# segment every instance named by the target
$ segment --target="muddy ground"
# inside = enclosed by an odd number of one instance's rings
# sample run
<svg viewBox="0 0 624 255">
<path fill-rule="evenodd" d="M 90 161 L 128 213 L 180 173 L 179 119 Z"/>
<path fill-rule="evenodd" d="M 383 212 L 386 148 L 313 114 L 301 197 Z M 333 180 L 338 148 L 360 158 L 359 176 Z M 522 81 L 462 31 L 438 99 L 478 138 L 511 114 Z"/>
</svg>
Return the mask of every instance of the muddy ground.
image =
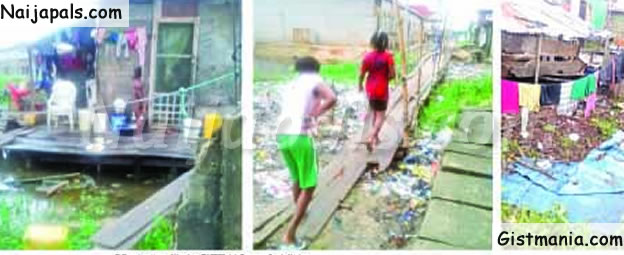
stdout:
<svg viewBox="0 0 624 255">
<path fill-rule="evenodd" d="M 589 118 L 583 117 L 584 105 L 580 105 L 573 116 L 557 116 L 555 107 L 549 106 L 541 107 L 540 112 L 530 113 L 528 127 L 529 137 L 525 139 L 520 136 L 521 115 L 510 115 L 506 114 L 502 116 L 503 153 L 505 162 L 512 162 L 520 158 L 525 157 L 555 161 L 582 161 L 589 152 L 603 142 L 609 139 L 616 130 L 624 128 L 624 101 L 608 97 L 604 95 L 599 95 L 596 108 Z M 503 168 L 504 172 L 509 169 Z"/>
</svg>

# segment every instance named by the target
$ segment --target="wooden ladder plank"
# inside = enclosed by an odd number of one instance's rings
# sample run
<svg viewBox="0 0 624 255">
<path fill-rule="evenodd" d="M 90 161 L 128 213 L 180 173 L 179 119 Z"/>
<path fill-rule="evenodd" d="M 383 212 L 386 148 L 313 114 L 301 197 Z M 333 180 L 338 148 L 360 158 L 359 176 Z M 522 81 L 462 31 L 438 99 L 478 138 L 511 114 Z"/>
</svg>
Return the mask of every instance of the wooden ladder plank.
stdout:
<svg viewBox="0 0 624 255">
<path fill-rule="evenodd" d="M 172 182 L 143 202 L 135 207 L 111 224 L 103 226 L 92 238 L 93 243 L 98 247 L 105 249 L 126 249 L 130 248 L 134 245 L 133 241 L 138 241 L 142 233 L 144 233 L 148 230 L 156 216 L 163 215 L 174 208 L 178 203 L 187 184 L 194 171 L 189 171 Z"/>
</svg>

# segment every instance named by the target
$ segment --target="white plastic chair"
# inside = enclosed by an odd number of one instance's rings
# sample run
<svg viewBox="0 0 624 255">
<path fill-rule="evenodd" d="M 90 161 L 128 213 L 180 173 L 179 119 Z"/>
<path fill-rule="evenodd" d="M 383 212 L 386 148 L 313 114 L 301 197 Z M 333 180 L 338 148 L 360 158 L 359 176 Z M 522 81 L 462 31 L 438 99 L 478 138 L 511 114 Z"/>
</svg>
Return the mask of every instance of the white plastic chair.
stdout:
<svg viewBox="0 0 624 255">
<path fill-rule="evenodd" d="M 72 82 L 61 80 L 55 82 L 52 88 L 52 92 L 50 97 L 47 102 L 47 126 L 49 130 L 53 118 L 55 121 L 55 126 L 58 126 L 58 118 L 61 116 L 66 116 L 69 120 L 70 130 L 74 130 L 74 116 L 76 97 L 77 91 L 75 86 Z"/>
</svg>

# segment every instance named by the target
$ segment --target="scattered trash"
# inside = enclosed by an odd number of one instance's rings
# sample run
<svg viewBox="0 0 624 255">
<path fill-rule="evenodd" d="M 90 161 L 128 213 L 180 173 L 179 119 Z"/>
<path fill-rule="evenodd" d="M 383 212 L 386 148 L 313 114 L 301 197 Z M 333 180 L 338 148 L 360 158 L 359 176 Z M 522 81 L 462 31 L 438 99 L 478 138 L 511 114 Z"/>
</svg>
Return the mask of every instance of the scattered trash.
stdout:
<svg viewBox="0 0 624 255">
<path fill-rule="evenodd" d="M 552 167 L 552 163 L 548 160 L 539 160 L 536 162 L 536 166 L 542 170 L 547 170 L 551 168 Z"/>
<path fill-rule="evenodd" d="M 580 136 L 579 135 L 575 133 L 571 133 L 569 136 L 569 139 L 574 142 L 577 142 L 580 138 Z"/>
<path fill-rule="evenodd" d="M 43 193 L 47 196 L 49 197 L 60 191 L 62 189 L 69 184 L 69 181 L 65 180 L 60 181 L 58 180 L 44 180 L 41 185 L 34 189 L 38 192 Z"/>
<path fill-rule="evenodd" d="M 289 177 L 289 173 L 287 169 L 283 169 L 282 171 L 267 171 L 261 172 L 254 174 L 254 181 L 260 185 L 262 190 L 265 194 L 270 196 L 275 199 L 281 199 L 289 197 L 292 193 L 291 192 L 291 183 Z"/>
</svg>

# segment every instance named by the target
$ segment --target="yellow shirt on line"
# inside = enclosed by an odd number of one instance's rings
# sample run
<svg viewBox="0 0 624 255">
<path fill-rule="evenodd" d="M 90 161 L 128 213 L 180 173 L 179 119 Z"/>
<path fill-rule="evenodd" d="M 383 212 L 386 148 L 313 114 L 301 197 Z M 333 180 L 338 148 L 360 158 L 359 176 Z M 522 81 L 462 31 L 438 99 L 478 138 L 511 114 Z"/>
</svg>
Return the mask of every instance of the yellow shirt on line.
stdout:
<svg viewBox="0 0 624 255">
<path fill-rule="evenodd" d="M 539 111 L 540 107 L 541 85 L 537 84 L 520 83 L 518 84 L 519 94 L 519 104 L 521 107 L 525 107 L 534 112 Z"/>
</svg>

